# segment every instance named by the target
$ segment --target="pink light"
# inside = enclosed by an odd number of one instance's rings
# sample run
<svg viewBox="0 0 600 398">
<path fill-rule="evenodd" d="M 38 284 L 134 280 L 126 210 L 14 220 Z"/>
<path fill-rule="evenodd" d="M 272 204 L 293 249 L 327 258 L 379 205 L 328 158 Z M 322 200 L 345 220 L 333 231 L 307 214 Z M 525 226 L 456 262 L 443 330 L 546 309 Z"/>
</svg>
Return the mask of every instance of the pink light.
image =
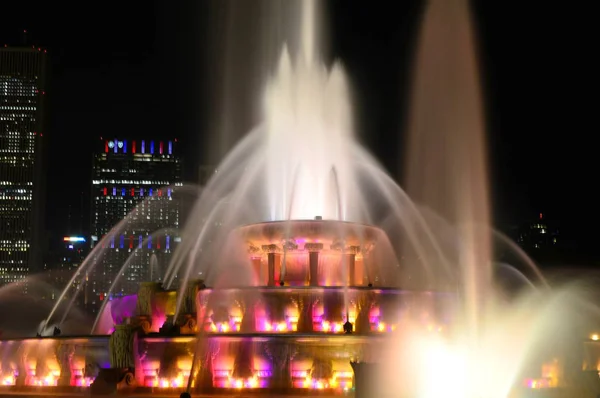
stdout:
<svg viewBox="0 0 600 398">
<path fill-rule="evenodd" d="M 89 387 L 92 383 L 94 380 L 94 378 L 86 377 L 80 377 L 75 380 L 75 386 L 84 387 Z"/>
</svg>

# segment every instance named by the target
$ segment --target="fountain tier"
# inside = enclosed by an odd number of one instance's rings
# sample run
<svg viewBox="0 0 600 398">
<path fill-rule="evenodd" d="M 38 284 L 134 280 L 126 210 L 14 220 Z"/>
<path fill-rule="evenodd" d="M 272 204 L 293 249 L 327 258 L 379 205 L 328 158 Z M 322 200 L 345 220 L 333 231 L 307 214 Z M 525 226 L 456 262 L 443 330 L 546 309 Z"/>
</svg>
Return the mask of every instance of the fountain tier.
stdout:
<svg viewBox="0 0 600 398">
<path fill-rule="evenodd" d="M 397 270 L 396 257 L 384 232 L 379 228 L 361 224 L 318 219 L 269 222 L 249 225 L 241 227 L 234 232 L 234 238 L 246 243 L 256 286 L 273 286 L 278 285 L 301 286 L 369 286 L 376 285 L 391 287 L 397 284 Z"/>
</svg>

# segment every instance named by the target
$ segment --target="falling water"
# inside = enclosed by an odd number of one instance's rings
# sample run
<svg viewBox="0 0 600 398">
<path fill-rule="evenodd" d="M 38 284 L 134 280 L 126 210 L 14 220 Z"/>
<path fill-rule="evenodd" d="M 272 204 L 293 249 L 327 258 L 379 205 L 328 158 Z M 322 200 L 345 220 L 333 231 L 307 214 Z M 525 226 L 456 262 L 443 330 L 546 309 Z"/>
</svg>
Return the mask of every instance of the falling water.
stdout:
<svg viewBox="0 0 600 398">
<path fill-rule="evenodd" d="M 483 113 L 474 37 L 467 0 L 430 0 L 422 24 L 414 69 L 413 91 L 411 101 L 407 158 L 408 162 L 407 191 L 415 201 L 431 209 L 461 230 L 461 245 L 459 251 L 459 260 L 462 268 L 461 289 L 471 330 L 476 333 L 478 314 L 484 305 L 485 292 L 489 292 L 491 272 L 490 237 L 481 231 L 489 225 L 489 207 L 487 169 Z"/>
<path fill-rule="evenodd" d="M 157 254 L 152 254 L 152 256 L 150 258 L 150 281 L 154 281 L 154 275 L 155 271 L 158 275 L 159 271 L 158 264 L 158 259 L 156 255 Z"/>
</svg>

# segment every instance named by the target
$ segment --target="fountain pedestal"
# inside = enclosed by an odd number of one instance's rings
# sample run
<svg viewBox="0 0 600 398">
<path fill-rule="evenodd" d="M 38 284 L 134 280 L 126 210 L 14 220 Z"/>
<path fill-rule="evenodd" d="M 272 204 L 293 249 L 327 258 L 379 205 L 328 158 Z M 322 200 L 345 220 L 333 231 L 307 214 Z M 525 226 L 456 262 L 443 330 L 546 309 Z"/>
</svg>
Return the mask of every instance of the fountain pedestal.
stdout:
<svg viewBox="0 0 600 398">
<path fill-rule="evenodd" d="M 133 388 L 136 386 L 135 374 L 136 352 L 136 326 L 129 324 L 116 325 L 114 330 L 109 339 L 109 352 L 110 368 L 104 368 L 100 369 L 98 375 L 94 381 L 90 386 L 90 392 L 94 395 L 104 395 L 113 394 L 118 390 Z"/>
<path fill-rule="evenodd" d="M 276 389 L 287 389 L 292 387 L 291 368 L 290 368 L 292 359 L 296 356 L 296 348 L 290 344 L 283 342 L 273 341 L 266 344 L 266 352 L 272 363 L 273 374 L 272 381 L 272 387 Z"/>
<path fill-rule="evenodd" d="M 142 282 L 140 285 L 137 296 L 136 311 L 136 316 L 133 321 L 134 324 L 139 327 L 144 334 L 150 333 L 152 329 L 152 316 L 154 313 L 157 306 L 157 294 L 163 290 L 161 284 L 156 282 Z"/>
<path fill-rule="evenodd" d="M 176 324 L 179 326 L 180 334 L 194 334 L 198 332 L 197 324 L 198 326 L 197 318 L 198 310 L 197 299 L 200 291 L 207 287 L 202 279 L 198 279 L 189 282 L 183 294 L 182 305 Z"/>
</svg>

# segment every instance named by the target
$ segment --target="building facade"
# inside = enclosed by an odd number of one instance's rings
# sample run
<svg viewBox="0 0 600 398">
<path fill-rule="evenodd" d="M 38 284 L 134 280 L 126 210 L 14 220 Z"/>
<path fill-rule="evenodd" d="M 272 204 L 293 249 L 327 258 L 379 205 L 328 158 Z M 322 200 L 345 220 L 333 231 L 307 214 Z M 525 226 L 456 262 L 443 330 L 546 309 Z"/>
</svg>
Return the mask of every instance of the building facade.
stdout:
<svg viewBox="0 0 600 398">
<path fill-rule="evenodd" d="M 23 290 L 27 292 L 26 278 L 28 274 L 42 271 L 42 237 L 44 217 L 44 201 L 45 187 L 43 175 L 43 130 L 46 89 L 46 50 L 35 48 L 0 48 L 0 285 L 8 283 L 23 283 Z"/>
<path fill-rule="evenodd" d="M 103 300 L 116 296 L 135 293 L 141 281 L 160 281 L 177 243 L 180 239 L 177 232 L 180 220 L 180 204 L 176 198 L 177 191 L 182 185 L 182 161 L 178 153 L 178 142 L 174 140 L 149 140 L 102 139 L 93 159 L 92 204 L 92 259 L 94 263 L 87 278 L 87 306 L 92 309 L 100 307 Z"/>
<path fill-rule="evenodd" d="M 52 289 L 45 292 L 38 298 L 45 299 L 54 301 L 58 299 L 61 293 L 67 286 L 78 269 L 83 263 L 89 251 L 89 242 L 87 238 L 81 235 L 67 236 L 59 238 L 53 237 L 44 262 L 44 274 L 45 278 Z M 76 278 L 72 280 L 72 288 L 67 290 L 64 299 L 68 300 L 72 299 L 73 294 L 77 294 L 76 304 L 81 307 L 85 300 L 85 295 L 80 293 L 82 292 L 87 280 L 80 278 Z"/>
</svg>

